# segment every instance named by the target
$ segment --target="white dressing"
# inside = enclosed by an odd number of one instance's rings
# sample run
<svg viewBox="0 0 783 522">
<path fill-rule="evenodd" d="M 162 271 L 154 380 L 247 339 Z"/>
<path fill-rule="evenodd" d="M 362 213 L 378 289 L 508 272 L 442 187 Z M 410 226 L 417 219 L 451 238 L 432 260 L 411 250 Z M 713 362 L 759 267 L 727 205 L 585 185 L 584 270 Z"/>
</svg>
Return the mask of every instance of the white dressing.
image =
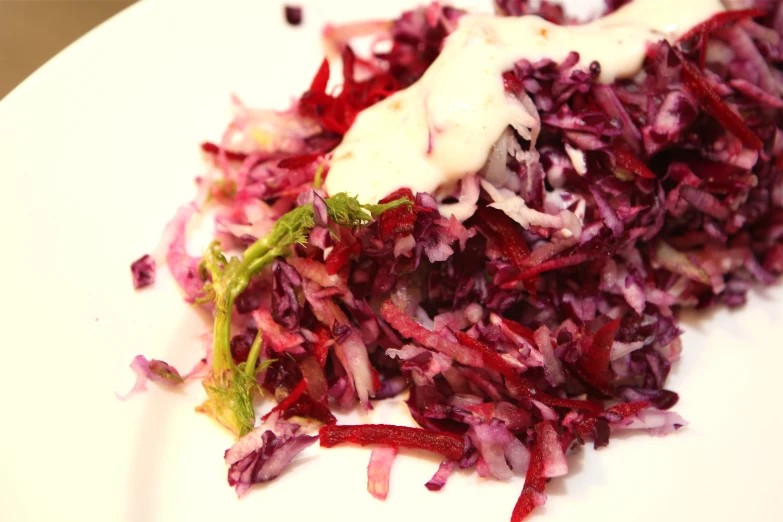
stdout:
<svg viewBox="0 0 783 522">
<path fill-rule="evenodd" d="M 357 196 L 362 202 L 373 203 L 400 187 L 433 193 L 440 188 L 447 190 L 464 176 L 478 172 L 486 162 L 492 148 L 507 127 L 512 126 L 521 136 L 534 142 L 539 119 L 534 106 L 506 94 L 501 75 L 522 58 L 532 62 L 546 58 L 561 62 L 572 50 L 579 53 L 581 61 L 574 67 L 584 69 L 595 60 L 602 66 L 598 81 L 605 83 L 634 75 L 640 69 L 648 43 L 665 38 L 673 41 L 698 23 L 723 10 L 720 0 L 635 0 L 612 14 L 581 26 L 556 26 L 536 16 L 500 17 L 489 15 L 466 15 L 460 19 L 457 30 L 446 39 L 442 52 L 418 82 L 360 113 L 341 143 L 334 151 L 325 185 L 327 193 L 347 192 Z"/>
</svg>

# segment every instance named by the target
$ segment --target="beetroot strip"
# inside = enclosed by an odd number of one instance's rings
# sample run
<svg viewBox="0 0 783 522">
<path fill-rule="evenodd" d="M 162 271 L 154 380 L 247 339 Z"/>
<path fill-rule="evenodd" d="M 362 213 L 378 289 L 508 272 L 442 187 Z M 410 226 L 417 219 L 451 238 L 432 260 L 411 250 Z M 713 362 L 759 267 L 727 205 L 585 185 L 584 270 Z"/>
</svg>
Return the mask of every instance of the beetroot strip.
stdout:
<svg viewBox="0 0 783 522">
<path fill-rule="evenodd" d="M 740 116 L 730 109 L 695 65 L 682 58 L 682 66 L 681 73 L 684 84 L 697 99 L 701 108 L 712 116 L 729 132 L 733 134 L 747 147 L 754 150 L 759 150 L 763 148 L 763 142 L 751 129 L 747 127 Z"/>
<path fill-rule="evenodd" d="M 206 141 L 201 143 L 200 147 L 202 151 L 212 156 L 216 156 L 220 154 L 222 150 L 228 160 L 242 162 L 249 156 L 245 153 L 223 149 L 218 145 L 211 142 Z"/>
<path fill-rule="evenodd" d="M 574 254 L 569 256 L 565 256 L 549 260 L 533 267 L 528 268 L 519 275 L 516 281 L 523 281 L 531 279 L 544 272 L 577 265 L 596 259 L 596 255 L 582 253 L 580 254 Z"/>
<path fill-rule="evenodd" d="M 413 339 L 425 346 L 455 359 L 459 362 L 468 366 L 483 367 L 482 356 L 475 351 L 448 340 L 435 333 L 428 330 L 414 321 L 398 308 L 390 300 L 386 300 L 381 307 L 381 316 L 402 336 Z"/>
<path fill-rule="evenodd" d="M 591 411 L 601 411 L 601 407 L 593 403 L 586 401 L 560 398 L 552 396 L 540 391 L 528 380 L 517 374 L 516 370 L 505 359 L 489 346 L 469 336 L 463 332 L 456 332 L 455 334 L 460 342 L 481 353 L 485 365 L 506 377 L 509 390 L 513 392 L 520 393 L 526 397 L 540 402 L 551 407 L 562 407 L 571 409 Z"/>
<path fill-rule="evenodd" d="M 482 225 L 491 231 L 493 238 L 500 242 L 503 251 L 515 265 L 522 267 L 525 259 L 530 253 L 529 248 L 517 230 L 513 221 L 503 212 L 499 210 L 487 207 L 477 209 L 476 214 Z"/>
<path fill-rule="evenodd" d="M 648 179 L 654 179 L 656 178 L 655 174 L 650 171 L 643 161 L 638 158 L 629 150 L 622 146 L 618 146 L 613 151 L 617 165 L 632 172 L 640 177 Z"/>
<path fill-rule="evenodd" d="M 307 387 L 306 381 L 302 379 L 286 398 L 281 401 L 266 414 L 262 418 L 262 420 L 266 420 L 273 412 L 283 412 L 296 403 L 302 394 L 306 391 Z"/>
<path fill-rule="evenodd" d="M 503 325 L 516 334 L 522 337 L 535 346 L 536 344 L 534 336 L 534 331 L 530 329 L 515 321 L 505 318 L 501 317 L 500 319 Z"/>
<path fill-rule="evenodd" d="M 680 37 L 676 43 L 686 41 L 698 35 L 707 35 L 714 30 L 728 25 L 736 21 L 747 18 L 754 18 L 766 15 L 763 10 L 757 9 L 744 9 L 736 10 L 724 11 L 715 15 L 693 27 Z"/>
<path fill-rule="evenodd" d="M 619 416 L 623 420 L 637 414 L 641 411 L 652 406 L 650 402 L 643 401 L 637 402 L 621 403 L 605 410 L 605 413 L 611 413 Z M 593 428 L 598 421 L 599 415 L 595 415 L 586 418 L 580 422 L 574 427 L 581 438 L 590 434 Z"/>
<path fill-rule="evenodd" d="M 512 512 L 511 522 L 520 522 L 526 518 L 535 508 L 544 504 L 546 500 L 544 493 L 546 485 L 546 479 L 544 475 L 544 459 L 542 439 L 547 421 L 542 421 L 535 426 L 536 440 L 534 444 L 530 462 L 527 472 L 523 489 Z"/>
<path fill-rule="evenodd" d="M 322 447 L 330 448 L 343 443 L 353 443 L 363 446 L 375 444 L 423 450 L 442 455 L 450 459 L 460 459 L 464 452 L 464 442 L 462 437 L 449 433 L 443 433 L 420 428 L 379 424 L 368 424 L 366 425 L 345 425 L 325 426 L 320 429 L 320 443 Z"/>
</svg>

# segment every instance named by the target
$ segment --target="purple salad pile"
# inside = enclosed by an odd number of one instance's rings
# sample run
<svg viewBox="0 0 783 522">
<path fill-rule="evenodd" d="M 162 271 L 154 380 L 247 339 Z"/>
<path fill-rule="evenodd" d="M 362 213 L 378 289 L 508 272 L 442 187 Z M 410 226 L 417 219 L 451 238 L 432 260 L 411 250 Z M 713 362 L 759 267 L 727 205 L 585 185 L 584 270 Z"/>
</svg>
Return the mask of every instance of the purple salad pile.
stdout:
<svg viewBox="0 0 783 522">
<path fill-rule="evenodd" d="M 783 3 L 759 0 L 704 21 L 678 41 L 650 44 L 640 73 L 608 85 L 598 83 L 599 62 L 579 69 L 576 51 L 561 63 L 520 61 L 501 78 L 508 93 L 534 104 L 539 114 L 536 148 L 511 129 L 502 136 L 483 171 L 463 178 L 446 200 L 402 188 L 374 205 L 364 205 L 346 194 L 326 194 L 321 186 L 329 174 L 329 157 L 360 111 L 417 81 L 433 61 L 463 12 L 436 4 L 405 13 L 397 21 L 331 28 L 326 35 L 343 60 L 338 71 L 325 60 L 306 91 L 287 112 L 252 109 L 234 99 L 235 116 L 219 142 L 201 144 L 208 167 L 194 201 L 183 206 L 165 230 L 162 248 L 131 266 L 136 289 L 154 284 L 156 266 L 166 265 L 189 301 L 213 313 L 212 344 L 191 373 L 181 373 L 165 362 L 138 356 L 133 363 L 141 390 L 147 379 L 171 386 L 201 379 L 207 398 L 199 410 L 217 419 L 239 438 L 225 454 L 229 483 L 243 496 L 252 485 L 276 478 L 299 452 L 319 440 L 324 448 L 347 442 L 372 446 L 367 489 L 378 498 L 387 497 L 391 464 L 399 448 L 419 448 L 444 457 L 426 488 L 440 490 L 454 469 L 472 469 L 481 476 L 505 481 L 519 474 L 521 494 L 510 519 L 519 521 L 545 502 L 546 480 L 568 473 L 566 453 L 579 445 L 605 446 L 618 430 L 644 430 L 660 436 L 686 425 L 673 410 L 679 395 L 666 387 L 667 376 L 682 354 L 678 310 L 743 305 L 752 286 L 775 284 L 783 268 Z M 405 400 L 416 428 L 376 425 L 340 426 L 335 414 L 396 397 Z M 215 242 L 198 258 L 185 251 L 186 227 L 192 217 L 208 208 L 215 211 Z M 508 16 L 537 14 L 556 24 L 574 24 L 558 6 L 544 2 L 537 10 L 521 0 L 499 0 L 497 13 Z M 387 51 L 361 57 L 353 52 L 348 36 L 367 31 L 390 44 Z M 490 207 L 500 187 L 515 194 Z M 626 2 L 608 1 L 608 13 Z M 326 89 L 334 75 L 342 88 Z"/>
</svg>

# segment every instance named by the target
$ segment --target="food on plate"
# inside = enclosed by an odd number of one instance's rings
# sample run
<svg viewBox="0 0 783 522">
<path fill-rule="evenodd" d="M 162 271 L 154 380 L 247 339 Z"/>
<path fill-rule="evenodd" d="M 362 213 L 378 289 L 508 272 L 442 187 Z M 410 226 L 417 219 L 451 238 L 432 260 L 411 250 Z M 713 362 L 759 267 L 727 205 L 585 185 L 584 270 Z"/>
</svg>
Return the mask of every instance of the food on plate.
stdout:
<svg viewBox="0 0 783 522">
<path fill-rule="evenodd" d="M 521 0 L 498 0 L 495 15 L 475 14 L 435 4 L 404 13 L 398 20 L 333 26 L 324 35 L 341 60 L 322 62 L 309 87 L 288 111 L 250 109 L 234 97 L 235 115 L 219 142 L 201 144 L 208 167 L 194 201 L 181 207 L 164 232 L 160 248 L 131 265 L 135 289 L 154 284 L 156 267 L 166 265 L 189 301 L 212 312 L 215 322 L 207 351 L 192 371 L 183 374 L 165 362 L 136 357 L 137 392 L 150 380 L 173 386 L 200 379 L 207 397 L 200 409 L 238 437 L 225 454 L 229 482 L 241 497 L 255 484 L 275 479 L 299 453 L 317 441 L 325 448 L 347 443 L 372 446 L 368 469 L 368 491 L 379 499 L 387 498 L 391 465 L 401 447 L 429 451 L 444 458 L 426 487 L 438 492 L 455 469 L 472 469 L 482 477 L 519 481 L 521 492 L 510 518 L 517 522 L 544 503 L 547 479 L 568 474 L 567 452 L 590 441 L 598 449 L 618 430 L 644 430 L 655 435 L 668 435 L 687 423 L 671 409 L 679 398 L 665 383 L 682 350 L 677 310 L 742 305 L 753 284 L 773 284 L 783 271 L 783 139 L 781 120 L 783 7 L 782 3 L 656 0 L 610 1 L 605 16 L 581 25 L 546 1 L 537 10 Z M 404 397 L 415 426 L 341 425 L 336 415 L 357 406 L 369 410 L 374 401 Z M 187 225 L 197 213 L 215 212 L 215 242 L 199 257 L 185 249 Z M 355 54 L 350 42 L 360 35 L 377 39 L 371 54 Z"/>
</svg>

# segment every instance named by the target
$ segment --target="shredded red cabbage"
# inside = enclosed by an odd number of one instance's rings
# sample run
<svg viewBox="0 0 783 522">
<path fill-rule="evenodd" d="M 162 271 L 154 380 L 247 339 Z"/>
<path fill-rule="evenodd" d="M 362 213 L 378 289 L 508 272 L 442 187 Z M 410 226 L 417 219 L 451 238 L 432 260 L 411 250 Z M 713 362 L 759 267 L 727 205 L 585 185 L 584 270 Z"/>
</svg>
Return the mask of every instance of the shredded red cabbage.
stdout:
<svg viewBox="0 0 783 522">
<path fill-rule="evenodd" d="M 373 24 L 371 28 L 392 43 L 387 52 L 358 58 L 346 41 L 337 41 L 342 57 L 342 90 L 326 91 L 331 72 L 325 60 L 308 89 L 288 112 L 251 110 L 235 99 L 236 116 L 220 143 L 201 145 L 211 170 L 200 179 L 197 202 L 182 207 L 164 235 L 163 258 L 189 301 L 207 305 L 211 278 L 201 259 L 185 252 L 185 228 L 192 214 L 208 202 L 218 211 L 216 232 L 225 248 L 242 248 L 263 237 L 284 213 L 312 204 L 312 225 L 305 238 L 254 275 L 233 304 L 231 354 L 237 369 L 255 363 L 253 384 L 275 398 L 277 405 L 226 453 L 230 482 L 241 496 L 253 484 L 276 478 L 296 454 L 315 441 L 302 417 L 321 424 L 321 447 L 350 443 L 375 445 L 368 469 L 368 491 L 382 500 L 388 493 L 390 467 L 398 448 L 424 449 L 447 457 L 426 487 L 437 492 L 457 466 L 500 480 L 526 476 L 511 521 L 519 521 L 545 502 L 546 480 L 567 474 L 566 452 L 576 445 L 606 446 L 616 430 L 639 429 L 663 436 L 686 424 L 671 410 L 679 396 L 666 388 L 667 377 L 682 350 L 676 313 L 682 309 L 742 305 L 752 285 L 774 283 L 783 272 L 783 69 L 783 3 L 757 0 L 703 22 L 674 45 L 661 41 L 650 46 L 640 74 L 610 85 L 595 84 L 600 63 L 579 71 L 575 52 L 562 63 L 520 61 L 501 78 L 510 95 L 530 97 L 543 122 L 536 148 L 510 130 L 500 139 L 485 177 L 468 176 L 444 207 L 456 215 L 441 217 L 435 198 L 403 188 L 382 201 L 408 200 L 361 226 L 347 226 L 330 213 L 319 186 L 328 173 L 328 157 L 360 111 L 416 81 L 437 56 L 461 11 L 436 5 L 405 13 L 392 24 Z M 408 410 L 420 428 L 381 425 L 339 426 L 332 412 L 397 396 L 408 390 Z M 536 13 L 557 24 L 572 23 L 558 6 L 545 2 L 536 10 L 524 0 L 497 0 L 499 11 L 509 17 Z M 183 382 L 173 367 L 143 358 L 133 361 L 140 391 L 148 378 L 170 384 Z M 153 283 L 155 263 L 146 255 L 131 265 L 136 289 Z M 302 17 L 286 8 L 290 24 Z M 610 12 L 626 2 L 607 1 Z M 213 364 L 213 354 L 207 353 L 201 365 Z"/>
<path fill-rule="evenodd" d="M 173 386 L 183 384 L 184 380 L 175 368 L 163 361 L 157 360 L 148 360 L 142 355 L 137 355 L 131 363 L 130 367 L 136 375 L 136 380 L 133 387 L 125 395 L 116 394 L 119 399 L 124 400 L 139 392 L 146 390 L 146 385 L 147 381 L 158 382 L 169 386 Z"/>
<path fill-rule="evenodd" d="M 131 270 L 133 281 L 133 285 L 136 290 L 152 285 L 155 281 L 156 271 L 156 264 L 153 258 L 149 255 L 146 254 L 131 264 Z"/>
<path fill-rule="evenodd" d="M 234 487 L 239 497 L 244 496 L 252 485 L 269 481 L 279 476 L 296 455 L 314 443 L 319 437 L 297 434 L 300 429 L 298 425 L 279 421 L 275 415 L 263 424 L 249 433 L 225 452 L 225 462 L 229 466 L 228 479 L 229 485 Z"/>
<path fill-rule="evenodd" d="M 300 6 L 286 5 L 284 8 L 284 13 L 286 21 L 289 25 L 296 26 L 301 25 L 303 18 L 303 10 Z"/>
</svg>

